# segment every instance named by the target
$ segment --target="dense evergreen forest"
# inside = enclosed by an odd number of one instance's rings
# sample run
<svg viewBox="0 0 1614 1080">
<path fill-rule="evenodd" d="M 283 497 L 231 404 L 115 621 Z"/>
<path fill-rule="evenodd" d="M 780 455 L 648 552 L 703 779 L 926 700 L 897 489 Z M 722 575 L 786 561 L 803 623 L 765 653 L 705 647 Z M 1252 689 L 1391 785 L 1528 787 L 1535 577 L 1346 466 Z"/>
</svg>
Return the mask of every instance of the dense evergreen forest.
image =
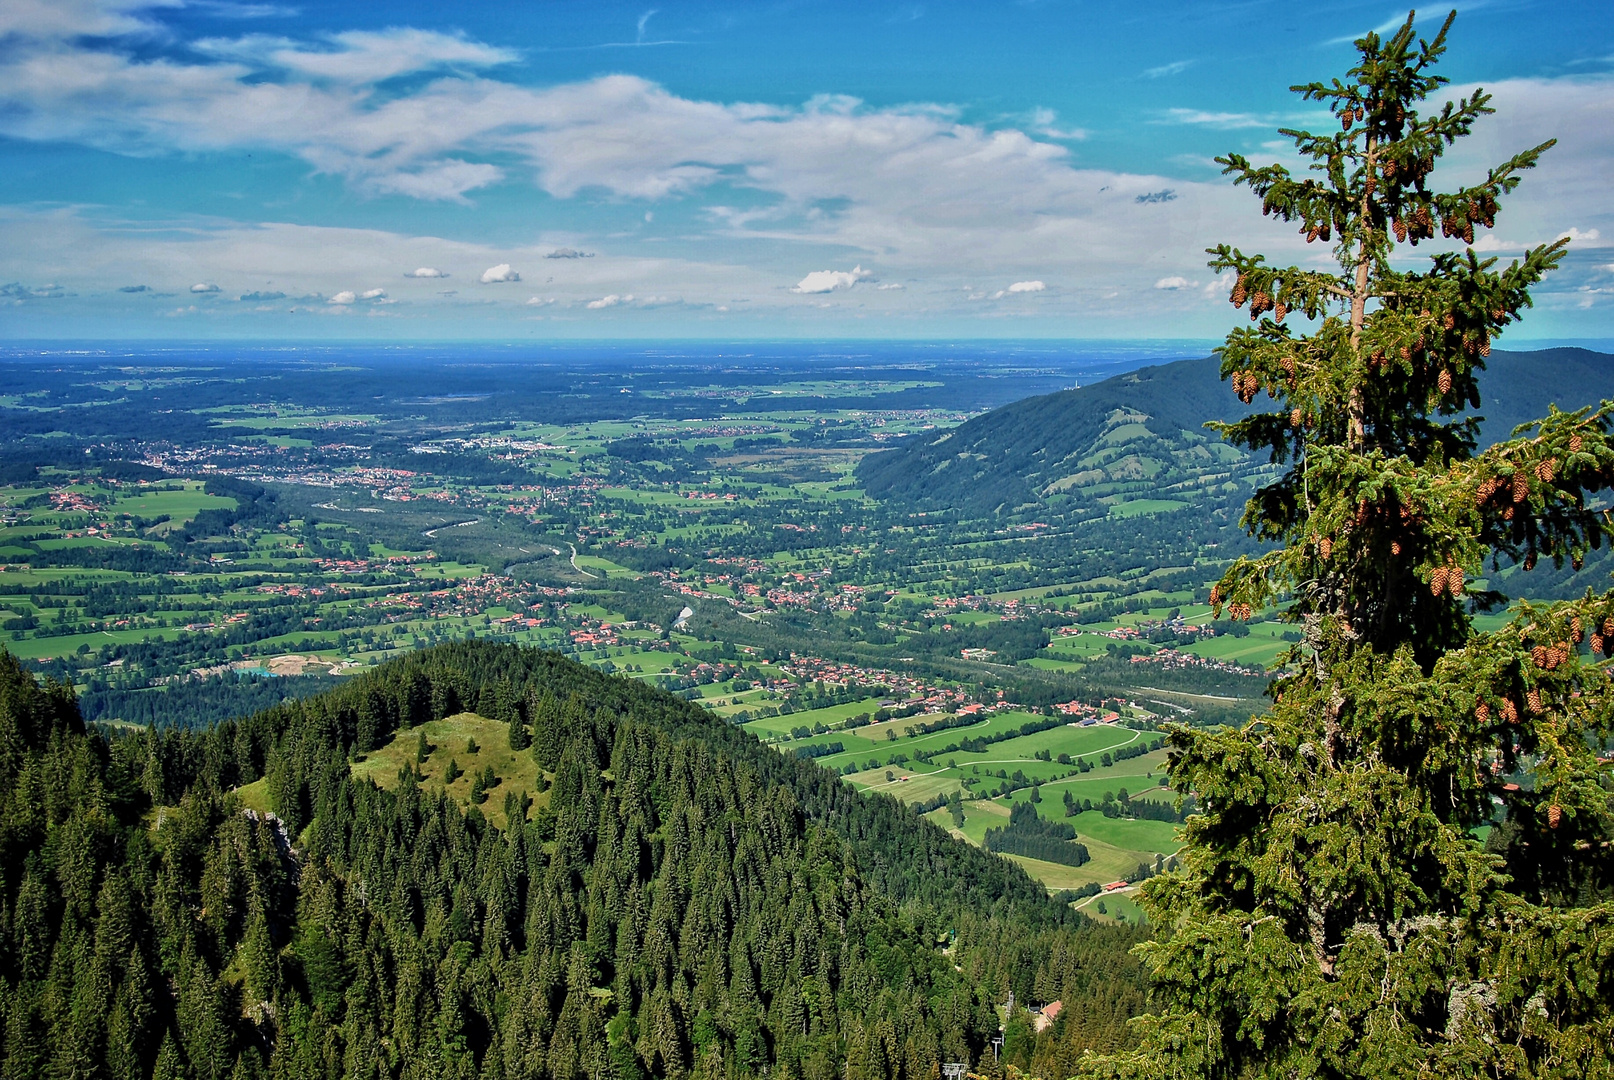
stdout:
<svg viewBox="0 0 1614 1080">
<path fill-rule="evenodd" d="M 412 653 L 327 693 L 200 729 L 114 733 L 84 724 L 70 687 L 39 682 L 0 652 L 0 1070 L 4 1075 L 212 1080 L 259 1077 L 843 1077 L 930 1079 L 944 1060 L 1067 1076 L 1083 1050 L 1126 1047 L 1126 1020 L 1146 1005 L 1133 928 L 1096 926 L 1051 898 L 1013 863 L 955 840 L 890 798 L 858 794 L 812 763 L 785 757 L 681 698 L 534 650 L 469 642 Z M 394 792 L 351 776 L 350 763 L 413 725 L 470 710 L 508 722 L 514 746 L 529 744 L 550 790 L 538 798 L 494 789 L 513 825 L 504 831 L 403 774 Z M 1022 1002 L 1064 1001 L 1059 1022 L 1040 1035 L 1011 1022 L 1001 1064 L 989 1048 L 1008 992 Z M 264 778 L 273 814 L 246 810 L 232 788 Z"/>
</svg>

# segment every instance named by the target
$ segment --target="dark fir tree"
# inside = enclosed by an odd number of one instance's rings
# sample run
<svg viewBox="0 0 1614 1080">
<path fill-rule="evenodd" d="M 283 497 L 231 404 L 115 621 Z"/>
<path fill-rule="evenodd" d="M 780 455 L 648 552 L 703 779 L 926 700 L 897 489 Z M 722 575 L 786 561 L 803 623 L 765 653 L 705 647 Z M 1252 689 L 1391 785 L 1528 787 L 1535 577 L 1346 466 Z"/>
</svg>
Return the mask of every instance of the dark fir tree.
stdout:
<svg viewBox="0 0 1614 1080">
<path fill-rule="evenodd" d="M 1239 730 L 1175 730 L 1172 775 L 1178 790 L 1193 790 L 1200 809 L 1185 826 L 1184 872 L 1152 879 L 1142 897 L 1162 936 L 1141 949 L 1156 982 L 1157 1014 L 1141 1022 L 1141 1049 L 1087 1064 L 1096 1073 L 1167 1077 L 1609 1076 L 1614 1025 L 1614 903 L 1610 769 L 1597 755 L 1610 737 L 1611 681 L 1597 653 L 1614 651 L 1614 593 L 1550 605 L 1518 604 L 1505 628 L 1477 633 L 1471 615 L 1506 599 L 1469 586 L 1480 575 L 1543 558 L 1578 563 L 1611 529 L 1587 498 L 1614 481 L 1609 405 L 1552 414 L 1480 454 L 1465 407 L 1481 405 L 1477 380 L 1494 337 L 1530 303 L 1528 290 L 1562 259 L 1564 241 L 1537 247 L 1505 267 L 1476 253 L 1475 234 L 1493 226 L 1502 201 L 1551 143 L 1523 152 L 1456 190 L 1438 190 L 1431 175 L 1442 154 L 1492 109 L 1482 90 L 1428 109 L 1451 20 L 1425 41 L 1409 19 L 1397 33 L 1358 40 L 1360 60 L 1343 79 L 1294 87 L 1303 99 L 1325 103 L 1340 125 L 1328 135 L 1287 130 L 1310 176 L 1228 155 L 1225 170 L 1261 198 L 1263 210 L 1333 249 L 1337 273 L 1275 266 L 1224 245 L 1211 264 L 1236 276 L 1231 299 L 1253 317 L 1220 348 L 1223 374 L 1246 403 L 1264 390 L 1277 405 L 1221 430 L 1233 443 L 1270 452 L 1288 471 L 1249 500 L 1243 524 L 1275 550 L 1234 564 L 1211 595 L 1236 618 L 1276 602 L 1304 633 L 1273 679 L 1274 708 Z M 1294 333 L 1288 315 L 1304 312 L 1312 332 Z M 1420 242 L 1438 250 L 1427 262 L 1409 258 Z"/>
</svg>

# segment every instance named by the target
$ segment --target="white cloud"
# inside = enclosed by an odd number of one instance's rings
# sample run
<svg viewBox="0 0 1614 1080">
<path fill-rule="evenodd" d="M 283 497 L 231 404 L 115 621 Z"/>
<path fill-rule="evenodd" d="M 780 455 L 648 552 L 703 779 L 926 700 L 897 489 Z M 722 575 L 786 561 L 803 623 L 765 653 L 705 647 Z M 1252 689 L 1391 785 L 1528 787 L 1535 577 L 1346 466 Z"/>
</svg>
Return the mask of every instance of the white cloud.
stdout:
<svg viewBox="0 0 1614 1080">
<path fill-rule="evenodd" d="M 385 290 L 381 288 L 375 288 L 363 292 L 359 295 L 359 299 L 363 301 L 369 301 L 387 299 L 387 294 Z"/>
<path fill-rule="evenodd" d="M 615 307 L 633 300 L 632 293 L 622 297 L 613 293 L 602 298 L 589 302 L 585 305 L 588 310 L 597 310 Z"/>
<path fill-rule="evenodd" d="M 731 242 L 707 260 L 604 255 L 567 266 L 568 287 L 553 287 L 562 303 L 581 305 L 612 290 L 646 296 L 674 289 L 696 304 L 745 294 L 756 305 L 806 306 L 757 282 L 780 279 L 802 250 L 841 251 L 845 261 L 878 261 L 884 274 L 933 286 L 890 295 L 883 308 L 962 311 L 958 283 L 1034 265 L 1060 284 L 1036 308 L 1056 314 L 1112 310 L 1108 294 L 1139 296 L 1188 253 L 1223 240 L 1283 261 L 1308 256 L 1294 233 L 1260 218 L 1249 195 L 1208 176 L 1205 182 L 1079 167 L 1054 133 L 1057 115 L 1041 109 L 1005 127 L 962 122 L 957 111 L 935 106 L 873 107 L 839 96 L 796 106 L 691 99 L 635 76 L 609 76 L 534 88 L 500 80 L 495 68 L 512 54 L 453 35 L 385 30 L 296 41 L 254 35 L 152 60 L 114 35 L 141 32 L 142 5 L 106 0 L 0 0 L 0 135 L 73 142 L 129 154 L 187 154 L 252 149 L 293 156 L 361 193 L 453 200 L 519 175 L 555 199 L 724 198 L 744 211 L 704 206 L 705 239 Z M 0 209 L 0 242 L 17 276 L 112 288 L 131 280 L 249 280 L 327 296 L 356 281 L 395 279 L 397 265 L 526 266 L 560 240 L 578 246 L 597 231 L 546 237 L 544 247 L 495 246 L 373 230 L 311 229 L 272 222 L 172 222 L 173 235 L 136 247 L 105 212 Z M 1574 222 L 1582 237 L 1614 235 L 1606 179 L 1614 152 L 1614 78 L 1508 80 L 1491 86 L 1498 108 L 1454 154 L 1458 171 L 1473 171 L 1553 134 L 1562 139 L 1503 206 L 1506 236 L 1552 237 Z M 1294 117 L 1179 109 L 1161 119 L 1222 129 L 1269 128 Z M 61 249 L 45 225 L 70 219 L 77 249 Z M 802 279 L 795 288 L 823 295 L 817 276 L 849 273 L 829 270 Z M 1421 261 L 1436 244 L 1396 253 Z M 1170 189 L 1170 202 L 1135 202 Z M 112 34 L 87 45 L 78 33 Z M 399 72 L 423 77 L 382 83 Z M 837 277 L 828 292 L 853 287 Z"/>
<path fill-rule="evenodd" d="M 1008 293 L 1028 293 L 1041 292 L 1046 289 L 1045 283 L 1039 280 L 1032 280 L 1028 281 L 1022 281 L 1011 284 L 1008 288 Z"/>
<path fill-rule="evenodd" d="M 354 304 L 357 298 L 354 292 L 350 290 L 343 290 L 331 296 L 327 302 L 333 305 L 349 305 Z"/>
<path fill-rule="evenodd" d="M 319 47 L 267 35 L 252 35 L 236 39 L 205 39 L 194 43 L 198 51 L 226 59 L 247 61 L 320 80 L 356 84 L 374 83 L 402 75 L 444 68 L 483 68 L 508 63 L 520 58 L 517 53 L 476 42 L 459 35 L 396 26 L 379 31 L 349 31 L 329 35 Z"/>
<path fill-rule="evenodd" d="M 481 275 L 479 281 L 484 284 L 517 282 L 521 280 L 520 275 L 507 263 L 501 263 L 485 270 Z"/>
<path fill-rule="evenodd" d="M 155 26 L 138 14 L 157 7 L 180 7 L 182 0 L 6 0 L 0 7 L 0 38 L 16 35 L 23 38 L 50 39 L 69 38 L 85 35 L 109 36 L 152 32 Z"/>
<path fill-rule="evenodd" d="M 595 253 L 581 251 L 567 247 L 561 247 L 551 251 L 544 256 L 547 259 L 580 259 L 593 258 Z"/>
<path fill-rule="evenodd" d="M 208 283 L 198 283 L 191 286 L 189 291 L 194 294 L 203 294 L 216 293 L 220 291 L 220 287 L 216 284 Z"/>
<path fill-rule="evenodd" d="M 872 276 L 870 272 L 857 265 L 850 271 L 821 270 L 809 273 L 790 290 L 795 293 L 806 294 L 817 294 L 828 293 L 840 288 L 851 288 L 859 281 Z"/>
<path fill-rule="evenodd" d="M 876 289 L 880 291 L 895 290 L 902 290 L 906 287 L 900 283 L 883 283 L 876 286 Z"/>
<path fill-rule="evenodd" d="M 1174 275 L 1159 279 L 1154 285 L 1155 289 L 1172 291 L 1190 287 L 1193 283 L 1181 276 Z"/>
<path fill-rule="evenodd" d="M 1064 140 L 1085 140 L 1089 134 L 1085 129 L 1075 128 L 1062 129 L 1056 126 L 1057 115 L 1052 109 L 1038 108 L 1033 110 L 1030 116 L 1030 127 L 1036 133 L 1048 138 Z"/>
<path fill-rule="evenodd" d="M 403 275 L 406 277 L 420 279 L 432 279 L 445 278 L 451 275 L 445 272 L 432 267 L 421 267 Z"/>
<path fill-rule="evenodd" d="M 548 298 L 542 298 L 537 296 L 533 296 L 526 302 L 525 306 L 536 307 L 547 306 L 556 303 L 556 299 L 552 297 Z"/>
</svg>

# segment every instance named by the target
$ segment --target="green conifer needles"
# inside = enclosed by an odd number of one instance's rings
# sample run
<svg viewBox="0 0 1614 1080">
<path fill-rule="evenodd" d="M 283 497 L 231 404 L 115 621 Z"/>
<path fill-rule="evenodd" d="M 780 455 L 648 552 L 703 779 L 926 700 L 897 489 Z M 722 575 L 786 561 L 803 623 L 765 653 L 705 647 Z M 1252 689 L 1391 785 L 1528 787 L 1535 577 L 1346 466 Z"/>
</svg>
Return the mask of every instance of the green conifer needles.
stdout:
<svg viewBox="0 0 1614 1080">
<path fill-rule="evenodd" d="M 1503 630 L 1477 634 L 1469 612 L 1505 599 L 1469 588 L 1487 563 L 1580 560 L 1612 531 L 1588 499 L 1614 484 L 1613 404 L 1552 415 L 1477 453 L 1475 421 L 1457 415 L 1480 402 L 1477 380 L 1494 337 L 1530 303 L 1528 290 L 1562 259 L 1565 241 L 1540 246 L 1501 270 L 1471 246 L 1549 143 L 1512 157 L 1473 186 L 1442 194 L 1429 185 L 1437 159 L 1491 107 L 1480 90 L 1424 116 L 1418 107 L 1446 81 L 1432 73 L 1453 19 L 1430 41 L 1416 39 L 1412 16 L 1394 36 L 1359 40 L 1360 60 L 1345 80 L 1294 87 L 1306 99 L 1326 102 L 1341 127 L 1329 135 L 1284 131 L 1317 175 L 1303 179 L 1229 154 L 1225 171 L 1260 195 L 1265 211 L 1334 246 L 1339 273 L 1276 267 L 1225 246 L 1211 250 L 1213 267 L 1236 273 L 1231 302 L 1249 306 L 1254 325 L 1231 333 L 1221 351 L 1223 374 L 1246 403 L 1265 389 L 1276 408 L 1219 428 L 1231 442 L 1267 450 L 1288 472 L 1249 501 L 1243 524 L 1279 547 L 1231 567 L 1211 595 L 1235 619 L 1276 601 L 1305 633 L 1273 679 L 1274 708 L 1239 731 L 1175 729 L 1172 781 L 1201 807 L 1185 826 L 1184 872 L 1150 880 L 1142 899 L 1161 936 L 1141 948 L 1156 980 L 1157 1014 L 1143 1019 L 1138 1053 L 1088 1062 L 1095 1075 L 1333 1077 L 1611 1075 L 1614 1039 L 1614 873 L 1610 767 L 1597 755 L 1614 733 L 1614 689 L 1598 654 L 1614 653 L 1614 593 L 1549 606 L 1523 605 Z M 1437 236 L 1466 249 L 1441 251 L 1417 272 L 1391 262 L 1397 248 Z M 1290 310 L 1313 319 L 1314 333 L 1296 337 L 1285 323 Z"/>
</svg>

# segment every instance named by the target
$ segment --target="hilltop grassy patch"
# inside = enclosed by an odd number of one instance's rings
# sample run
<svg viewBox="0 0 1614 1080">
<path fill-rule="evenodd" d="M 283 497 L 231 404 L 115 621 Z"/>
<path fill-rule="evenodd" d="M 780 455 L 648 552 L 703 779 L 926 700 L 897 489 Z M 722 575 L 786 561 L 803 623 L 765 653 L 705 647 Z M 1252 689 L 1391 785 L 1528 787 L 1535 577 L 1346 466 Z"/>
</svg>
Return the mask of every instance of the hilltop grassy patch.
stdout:
<svg viewBox="0 0 1614 1080">
<path fill-rule="evenodd" d="M 421 786 L 430 790 L 443 789 L 461 806 L 468 809 L 474 774 L 490 765 L 500 782 L 487 790 L 487 799 L 479 809 L 499 829 L 507 827 L 503 804 L 508 791 L 525 792 L 540 805 L 548 796 L 539 793 L 539 769 L 530 752 L 509 750 L 507 725 L 472 713 L 462 713 L 400 731 L 388 745 L 371 752 L 351 767 L 355 777 L 367 777 L 388 790 L 396 788 L 402 768 L 414 765 L 421 732 L 425 731 L 430 753 L 420 766 Z M 463 773 L 445 785 L 444 780 L 451 759 Z M 478 750 L 468 753 L 468 744 L 473 738 Z"/>
</svg>

